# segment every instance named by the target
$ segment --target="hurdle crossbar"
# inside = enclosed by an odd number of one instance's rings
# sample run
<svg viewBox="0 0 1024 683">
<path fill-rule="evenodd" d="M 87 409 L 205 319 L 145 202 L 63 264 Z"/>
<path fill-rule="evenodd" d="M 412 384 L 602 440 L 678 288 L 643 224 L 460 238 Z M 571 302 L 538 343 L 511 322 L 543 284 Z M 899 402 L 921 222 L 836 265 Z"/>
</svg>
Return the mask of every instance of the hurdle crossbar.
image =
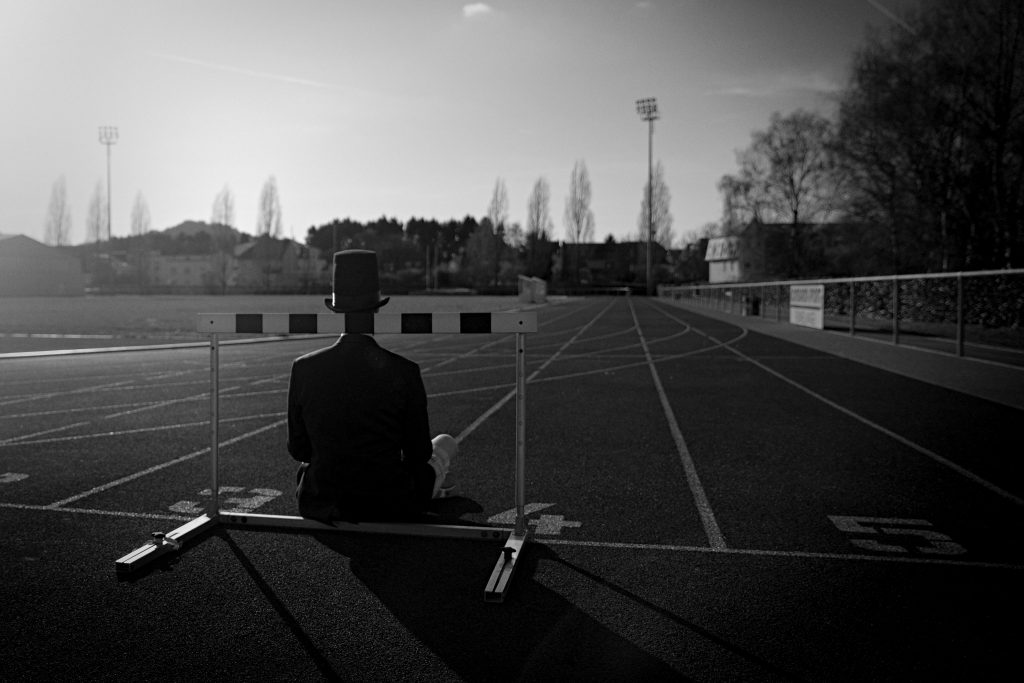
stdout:
<svg viewBox="0 0 1024 683">
<path fill-rule="evenodd" d="M 442 313 L 346 314 L 296 314 L 202 313 L 197 315 L 197 330 L 210 335 L 210 402 L 211 424 L 210 469 L 212 502 L 210 511 L 165 534 L 157 532 L 150 541 L 117 560 L 114 566 L 119 575 L 131 574 L 166 555 L 179 552 L 185 542 L 218 525 L 244 528 L 351 532 L 485 540 L 499 539 L 507 533 L 506 542 L 485 587 L 484 600 L 490 602 L 503 602 L 529 533 L 525 517 L 525 441 L 526 419 L 525 386 L 525 334 L 537 331 L 536 313 L 532 312 Z M 219 334 L 337 334 L 341 333 L 386 334 L 515 334 L 515 403 L 516 409 L 514 487 L 516 517 L 513 528 L 483 526 L 421 523 L 339 522 L 328 523 L 296 516 L 233 512 L 219 510 Z"/>
</svg>

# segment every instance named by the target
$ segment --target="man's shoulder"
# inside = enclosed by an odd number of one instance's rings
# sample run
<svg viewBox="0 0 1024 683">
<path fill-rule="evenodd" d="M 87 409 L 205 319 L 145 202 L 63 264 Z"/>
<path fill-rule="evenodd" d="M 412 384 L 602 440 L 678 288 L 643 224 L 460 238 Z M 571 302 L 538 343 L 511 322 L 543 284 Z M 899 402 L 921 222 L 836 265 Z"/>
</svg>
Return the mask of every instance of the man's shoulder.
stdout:
<svg viewBox="0 0 1024 683">
<path fill-rule="evenodd" d="M 411 360 L 397 353 L 379 346 L 375 341 L 371 340 L 357 340 L 361 343 L 339 343 L 313 351 L 298 357 L 293 361 L 293 365 L 313 365 L 326 362 L 333 362 L 337 356 L 346 356 L 346 351 L 354 352 L 358 355 L 370 354 L 385 358 L 393 364 L 418 369 L 418 364 Z"/>
<path fill-rule="evenodd" d="M 302 365 L 314 363 L 325 358 L 331 351 L 335 347 L 329 346 L 302 355 L 294 359 L 293 365 Z"/>
</svg>

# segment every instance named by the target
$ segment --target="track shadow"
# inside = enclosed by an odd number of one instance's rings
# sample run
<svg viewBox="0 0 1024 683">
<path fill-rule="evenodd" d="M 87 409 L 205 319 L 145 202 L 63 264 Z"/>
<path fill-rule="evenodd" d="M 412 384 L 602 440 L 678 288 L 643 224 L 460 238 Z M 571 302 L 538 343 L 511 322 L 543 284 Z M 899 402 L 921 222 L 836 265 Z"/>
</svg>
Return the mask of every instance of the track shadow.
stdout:
<svg viewBox="0 0 1024 683">
<path fill-rule="evenodd" d="M 348 558 L 351 571 L 411 633 L 464 680 L 512 681 L 529 680 L 649 681 L 686 680 L 661 660 L 624 639 L 533 578 L 539 561 L 551 552 L 542 546 L 527 544 L 507 599 L 502 605 L 483 602 L 484 586 L 500 553 L 500 543 L 443 539 L 393 538 L 316 533 L 315 538 L 326 547 Z"/>
<path fill-rule="evenodd" d="M 558 563 L 593 582 L 609 589 L 652 612 L 657 613 L 721 648 L 751 663 L 758 669 L 770 674 L 775 679 L 787 681 L 798 681 L 802 679 L 767 660 L 719 636 L 707 629 L 643 598 L 634 593 L 583 568 L 564 559 L 545 548 L 545 558 Z"/>
<path fill-rule="evenodd" d="M 226 543 L 252 580 L 283 621 L 288 627 L 296 639 L 326 681 L 339 681 L 343 680 L 334 670 L 330 662 L 317 647 L 298 621 L 266 581 L 252 562 L 224 529 L 217 529 L 214 533 Z"/>
</svg>

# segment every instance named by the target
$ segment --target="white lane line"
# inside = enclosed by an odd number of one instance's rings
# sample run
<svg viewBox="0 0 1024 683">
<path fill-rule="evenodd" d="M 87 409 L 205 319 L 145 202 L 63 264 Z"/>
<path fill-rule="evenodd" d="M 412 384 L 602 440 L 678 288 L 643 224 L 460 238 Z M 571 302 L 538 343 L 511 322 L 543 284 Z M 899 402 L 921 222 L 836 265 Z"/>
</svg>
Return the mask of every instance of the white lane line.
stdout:
<svg viewBox="0 0 1024 683">
<path fill-rule="evenodd" d="M 84 426 L 91 423 L 86 421 L 66 425 L 36 432 L 0 440 L 0 446 L 11 444 L 17 444 L 32 438 L 67 430 L 72 428 Z"/>
<path fill-rule="evenodd" d="M 663 411 L 676 446 L 678 455 L 683 468 L 687 481 L 711 548 L 720 550 L 727 547 L 721 531 L 700 480 L 692 457 L 689 451 L 661 381 L 654 362 L 651 356 L 631 299 L 626 299 L 629 307 L 647 362 Z"/>
<path fill-rule="evenodd" d="M 559 374 L 536 379 L 531 383 L 538 384 L 548 382 L 557 382 L 589 375 L 604 374 L 625 370 L 648 366 L 648 362 L 646 358 L 643 360 L 636 362 L 570 373 Z M 687 352 L 653 358 L 655 364 L 690 357 L 712 351 L 731 342 L 726 342 L 718 345 L 704 347 Z M 746 336 L 745 332 L 735 339 L 741 339 Z"/>
<path fill-rule="evenodd" d="M 548 538 L 534 538 L 531 542 L 543 545 L 550 545 L 617 550 L 755 556 L 801 559 L 851 561 L 954 566 L 959 568 L 1024 570 L 1024 564 L 939 559 L 935 558 L 811 552 L 807 551 L 785 551 L 729 548 L 725 549 L 715 549 L 704 546 L 697 546 L 599 541 L 590 541 Z M 0 509 L 10 509 L 43 512 L 52 512 L 182 522 L 191 521 L 194 517 L 183 515 L 134 512 L 88 508 L 66 507 L 0 502 Z"/>
<path fill-rule="evenodd" d="M 436 376 L 434 371 L 457 361 L 479 355 L 486 349 L 493 347 L 505 342 L 509 338 L 506 336 L 488 342 L 460 354 L 449 356 L 439 362 L 427 367 L 422 370 L 422 374 L 427 375 L 428 373 L 432 376 Z"/>
<path fill-rule="evenodd" d="M 630 550 L 705 553 L 710 554 L 737 555 L 786 558 L 873 562 L 886 563 L 900 563 L 953 566 L 967 568 L 1024 570 L 1024 564 L 977 561 L 956 560 L 921 557 L 870 555 L 864 554 L 827 553 L 808 551 L 765 550 L 728 548 L 713 548 L 698 546 L 592 541 L 545 538 L 532 541 L 541 544 Z"/>
<path fill-rule="evenodd" d="M 725 345 L 728 350 L 770 374 L 834 409 L 870 427 L 982 486 L 992 492 L 1018 505 L 1024 506 L 1024 499 L 1017 496 L 1001 488 L 952 461 L 853 411 L 831 400 L 730 346 Z M 658 306 L 653 306 L 668 317 L 681 323 L 686 324 Z M 717 343 L 715 338 L 694 328 L 696 332 Z"/>
<path fill-rule="evenodd" d="M 484 358 L 497 358 L 508 359 L 508 354 L 484 354 L 484 350 L 504 343 L 508 340 L 508 336 L 504 336 L 473 348 L 460 354 L 454 355 L 445 354 L 441 361 L 423 369 L 422 374 L 434 377 L 464 372 L 472 372 L 499 367 L 505 368 L 508 364 L 488 368 L 440 372 L 435 371 L 459 360 L 471 357 Z M 541 323 L 541 328 L 572 314 L 571 311 L 561 316 Z"/>
<path fill-rule="evenodd" d="M 110 482 L 92 488 L 86 491 L 52 503 L 44 507 L 51 509 L 55 509 L 93 495 L 135 480 L 166 468 L 195 458 L 199 456 L 210 452 L 210 446 L 201 449 L 145 469 Z M 219 448 L 223 448 L 286 424 L 287 419 L 281 419 L 257 429 L 219 443 Z"/>
<path fill-rule="evenodd" d="M 31 401 L 57 397 L 61 398 L 72 395 L 110 389 L 123 386 L 132 382 L 132 380 L 125 380 L 104 385 L 88 386 L 80 389 L 60 391 L 27 395 L 4 401 L 0 401 L 0 406 L 11 405 Z"/>
<path fill-rule="evenodd" d="M 52 415 L 67 415 L 72 413 L 91 412 L 96 412 L 113 409 L 129 407 L 136 407 L 140 405 L 150 405 L 157 402 L 147 402 L 143 403 L 134 403 L 114 404 L 103 406 L 90 406 L 51 410 L 37 411 L 21 413 L 15 413 L 0 415 L 0 420 L 15 419 L 20 419 L 34 417 L 40 417 Z"/>
<path fill-rule="evenodd" d="M 149 401 L 141 403 L 128 403 L 90 406 L 51 410 L 6 414 L 0 415 L 0 420 L 19 419 L 52 415 L 65 415 L 73 413 L 92 412 L 124 408 L 136 408 L 144 406 L 153 406 L 164 403 L 160 401 Z M 280 394 L 284 389 L 267 390 L 244 392 L 236 391 L 221 398 L 230 399 L 276 394 Z M 209 392 L 195 396 L 192 400 L 201 400 L 209 398 Z"/>
<path fill-rule="evenodd" d="M 175 429 L 206 426 L 210 425 L 209 420 L 203 420 L 193 422 L 120 430 L 41 439 L 30 441 L 0 442 L 0 447 L 7 446 L 15 446 L 49 444 L 118 436 L 151 432 L 166 431 Z M 249 415 L 232 418 L 224 418 L 220 419 L 221 424 L 270 418 L 277 418 L 286 414 L 282 411 L 273 413 Z"/>
<path fill-rule="evenodd" d="M 132 518 L 156 519 L 174 521 L 190 521 L 193 517 L 182 515 L 130 512 L 85 508 L 74 508 L 66 507 L 56 508 L 49 506 L 12 503 L 0 503 L 0 508 L 37 511 L 61 512 Z"/>
<path fill-rule="evenodd" d="M 185 402 L 199 400 L 209 397 L 209 392 L 204 392 L 199 394 L 173 399 L 166 400 L 148 404 L 143 406 L 102 416 L 103 420 L 135 414 L 168 406 Z M 240 386 L 231 386 L 220 389 L 220 394 L 227 394 L 238 390 Z"/>
<path fill-rule="evenodd" d="M 614 299 L 609 304 L 583 326 L 535 371 L 525 378 L 525 383 L 532 381 L 535 377 L 557 358 L 562 351 L 570 345 L 609 310 L 614 303 Z M 473 432 L 485 421 L 516 395 L 516 389 L 514 388 L 476 419 L 455 438 L 458 444 Z"/>
</svg>

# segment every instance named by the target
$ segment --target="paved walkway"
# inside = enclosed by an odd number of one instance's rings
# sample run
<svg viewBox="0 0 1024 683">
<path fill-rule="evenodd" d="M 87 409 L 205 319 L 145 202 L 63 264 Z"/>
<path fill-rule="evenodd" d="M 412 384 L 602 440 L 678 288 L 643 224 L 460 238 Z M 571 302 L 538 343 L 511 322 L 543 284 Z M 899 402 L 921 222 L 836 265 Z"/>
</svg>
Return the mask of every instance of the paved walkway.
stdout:
<svg viewBox="0 0 1024 683">
<path fill-rule="evenodd" d="M 767 319 L 731 314 L 690 303 L 661 299 L 688 310 L 749 329 L 915 379 L 1024 410 L 1024 368 L 974 359 L 871 339 L 834 331 L 822 331 Z"/>
</svg>

